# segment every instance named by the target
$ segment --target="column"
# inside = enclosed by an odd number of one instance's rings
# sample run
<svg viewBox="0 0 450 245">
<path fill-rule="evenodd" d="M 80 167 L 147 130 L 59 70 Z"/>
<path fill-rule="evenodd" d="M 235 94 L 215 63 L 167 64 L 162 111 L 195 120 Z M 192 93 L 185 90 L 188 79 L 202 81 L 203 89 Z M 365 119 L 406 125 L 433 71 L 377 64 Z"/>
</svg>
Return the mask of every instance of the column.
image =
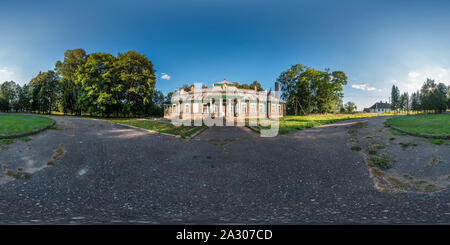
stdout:
<svg viewBox="0 0 450 245">
<path fill-rule="evenodd" d="M 229 114 L 226 116 L 232 117 L 233 115 L 232 109 L 233 105 L 232 104 L 232 100 L 230 99 L 228 99 L 227 108 L 228 106 L 227 110 L 227 114 Z"/>
<path fill-rule="evenodd" d="M 241 115 L 241 100 L 240 99 L 237 101 L 236 112 L 239 118 Z"/>
<path fill-rule="evenodd" d="M 223 100 L 224 99 L 220 98 L 219 103 L 219 109 L 218 114 L 220 118 L 223 114 L 222 112 L 223 106 Z"/>
<path fill-rule="evenodd" d="M 213 111 L 213 106 L 214 106 L 212 102 L 212 98 L 211 97 L 209 105 L 209 109 L 208 114 L 209 112 L 210 116 Z"/>
</svg>

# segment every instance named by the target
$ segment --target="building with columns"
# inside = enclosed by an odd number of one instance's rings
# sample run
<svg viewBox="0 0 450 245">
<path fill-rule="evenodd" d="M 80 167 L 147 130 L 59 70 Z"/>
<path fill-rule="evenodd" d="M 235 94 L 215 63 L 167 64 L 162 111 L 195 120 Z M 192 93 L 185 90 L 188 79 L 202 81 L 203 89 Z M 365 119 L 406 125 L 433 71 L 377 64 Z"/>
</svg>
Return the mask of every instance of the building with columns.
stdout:
<svg viewBox="0 0 450 245">
<path fill-rule="evenodd" d="M 279 90 L 278 83 L 275 83 L 275 91 L 268 93 L 267 90 L 263 91 L 258 91 L 255 89 L 242 89 L 237 87 L 237 83 L 224 80 L 213 84 L 212 88 L 204 88 L 191 86 L 190 91 L 185 91 L 181 89 L 174 92 L 170 104 L 166 104 L 164 110 L 164 117 L 168 119 L 176 118 L 183 119 L 200 119 L 221 117 L 226 118 L 270 118 L 281 117 L 285 115 L 286 103 L 279 99 Z"/>
</svg>

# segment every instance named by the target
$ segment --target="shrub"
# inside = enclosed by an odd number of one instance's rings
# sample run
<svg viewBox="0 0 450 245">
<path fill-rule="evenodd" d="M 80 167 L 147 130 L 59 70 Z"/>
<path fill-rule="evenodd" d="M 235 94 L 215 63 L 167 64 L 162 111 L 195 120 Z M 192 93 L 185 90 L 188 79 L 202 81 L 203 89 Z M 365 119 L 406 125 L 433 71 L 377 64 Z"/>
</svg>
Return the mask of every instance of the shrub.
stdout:
<svg viewBox="0 0 450 245">
<path fill-rule="evenodd" d="M 357 151 L 360 151 L 362 148 L 359 146 L 353 146 L 352 145 L 351 150 Z"/>
<path fill-rule="evenodd" d="M 384 156 L 382 157 L 371 157 L 369 160 L 369 165 L 374 166 L 376 166 L 382 169 L 388 169 L 392 168 L 392 166 L 388 157 Z"/>
</svg>

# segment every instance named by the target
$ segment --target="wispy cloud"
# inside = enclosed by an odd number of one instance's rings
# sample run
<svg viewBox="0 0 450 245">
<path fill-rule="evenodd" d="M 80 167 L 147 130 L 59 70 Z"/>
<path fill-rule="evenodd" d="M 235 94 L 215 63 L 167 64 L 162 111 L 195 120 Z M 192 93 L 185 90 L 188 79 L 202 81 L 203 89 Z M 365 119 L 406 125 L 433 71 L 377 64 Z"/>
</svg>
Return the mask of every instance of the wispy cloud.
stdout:
<svg viewBox="0 0 450 245">
<path fill-rule="evenodd" d="M 357 89 L 364 91 L 373 91 L 377 89 L 374 87 L 372 87 L 366 84 L 352 84 L 351 87 Z"/>
<path fill-rule="evenodd" d="M 408 92 L 413 92 L 421 88 L 421 87 L 426 80 L 428 78 L 432 79 L 439 83 L 441 82 L 448 85 L 450 84 L 450 68 L 446 68 L 435 66 L 437 67 L 425 67 L 409 71 L 406 76 L 402 81 L 402 78 L 398 84 L 400 90 L 404 90 Z"/>
<path fill-rule="evenodd" d="M 16 77 L 16 74 L 10 69 L 6 67 L 0 67 L 0 83 L 4 83 L 2 82 L 7 81 L 13 80 L 14 81 Z"/>
<path fill-rule="evenodd" d="M 420 75 L 421 77 L 421 73 L 414 71 L 410 72 L 409 71 L 408 76 L 410 80 L 416 80 Z"/>
<path fill-rule="evenodd" d="M 165 73 L 162 73 L 161 79 L 168 80 L 172 79 L 170 78 L 172 77 Z"/>
</svg>

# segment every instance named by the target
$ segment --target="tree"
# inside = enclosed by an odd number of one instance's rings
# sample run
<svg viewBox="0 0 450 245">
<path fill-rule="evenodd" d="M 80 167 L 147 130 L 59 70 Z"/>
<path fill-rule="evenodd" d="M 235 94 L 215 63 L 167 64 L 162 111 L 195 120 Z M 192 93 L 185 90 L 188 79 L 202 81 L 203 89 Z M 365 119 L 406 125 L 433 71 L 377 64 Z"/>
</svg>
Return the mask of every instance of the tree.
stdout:
<svg viewBox="0 0 450 245">
<path fill-rule="evenodd" d="M 282 93 L 281 94 L 281 98 L 287 102 L 287 109 L 294 112 L 295 115 L 298 115 L 300 111 L 302 115 L 309 113 L 304 107 L 307 107 L 307 99 L 309 96 L 309 92 L 307 84 L 301 82 L 300 76 L 304 71 L 307 67 L 300 64 L 291 66 L 288 70 L 282 72 L 278 78 L 277 81 L 280 85 Z M 301 89 L 305 93 L 299 93 Z"/>
<path fill-rule="evenodd" d="M 152 62 L 148 60 L 145 56 L 134 51 L 129 51 L 123 54 L 119 53 L 115 65 L 115 69 L 117 70 L 121 86 L 123 86 L 125 95 L 125 109 L 135 116 L 145 113 L 148 109 L 147 105 L 151 104 L 152 95 L 154 91 L 155 82 L 156 82 L 154 73 L 155 73 Z"/>
<path fill-rule="evenodd" d="M 191 86 L 187 84 L 183 84 L 181 87 L 181 89 L 182 89 L 186 92 L 190 92 L 191 90 L 191 88 L 192 84 Z"/>
<path fill-rule="evenodd" d="M 409 97 L 408 93 L 404 92 L 406 93 L 403 93 L 400 97 L 399 104 L 399 108 L 400 110 L 404 110 L 408 112 L 406 113 L 409 113 L 409 107 L 410 109 L 409 102 Z"/>
<path fill-rule="evenodd" d="M 336 101 L 340 101 L 342 104 L 342 98 L 344 97 L 343 90 L 343 86 L 347 85 L 348 81 L 348 78 L 346 74 L 342 71 L 335 71 L 331 73 L 331 83 L 333 94 L 331 95 L 335 98 L 332 100 Z"/>
<path fill-rule="evenodd" d="M 1 90 L 0 92 L 0 111 L 8 111 L 10 110 L 9 103 L 5 96 L 3 94 Z"/>
<path fill-rule="evenodd" d="M 345 106 L 345 112 L 350 113 L 351 113 L 355 112 L 356 108 L 357 108 L 355 103 L 350 101 L 346 103 Z"/>
<path fill-rule="evenodd" d="M 256 91 L 263 91 L 263 89 L 261 85 L 258 81 L 254 80 L 256 81 L 254 81 L 249 85 L 250 89 L 256 89 Z"/>
<path fill-rule="evenodd" d="M 4 86 L 4 93 L 2 93 L 2 108 L 11 108 L 10 103 L 16 111 L 24 111 L 28 110 L 47 113 L 51 113 L 53 109 L 58 109 L 64 113 L 78 114 L 87 113 L 100 116 L 109 116 L 113 114 L 120 116 L 162 114 L 162 102 L 164 98 L 161 92 L 154 92 L 155 81 L 153 65 L 144 55 L 131 51 L 123 54 L 119 53 L 117 58 L 107 53 L 92 53 L 88 55 L 83 49 L 73 49 L 65 52 L 63 61 L 56 62 L 54 71 L 40 72 L 29 84 L 22 87 L 16 86 L 14 103 L 9 102 L 12 95 L 9 82 Z"/>
<path fill-rule="evenodd" d="M 447 88 L 447 93 L 448 91 L 447 96 L 447 108 L 449 108 L 450 110 L 450 84 Z"/>
<path fill-rule="evenodd" d="M 56 103 L 58 98 L 59 88 L 59 83 L 58 78 L 55 72 L 50 70 L 46 72 L 41 72 L 34 78 L 30 81 L 31 99 L 31 103 L 32 109 L 41 112 L 50 114 Z"/>
<path fill-rule="evenodd" d="M 436 87 L 435 96 L 437 97 L 436 100 L 436 107 L 434 108 L 437 112 L 441 113 L 446 111 L 447 107 L 448 99 L 448 90 L 446 85 L 442 83 L 439 83 Z"/>
<path fill-rule="evenodd" d="M 91 114 L 105 116 L 110 116 L 113 111 L 118 105 L 119 101 L 122 99 L 119 92 L 124 88 L 121 84 L 117 84 L 117 76 L 114 69 L 116 58 L 110 54 L 104 53 L 92 53 L 89 54 L 85 63 L 79 67 L 76 73 L 78 78 L 76 84 L 81 87 L 81 91 L 78 97 L 77 103 L 82 111 L 88 112 Z M 119 93 L 117 96 L 115 92 Z"/>
<path fill-rule="evenodd" d="M 301 114 L 307 114 L 313 112 L 320 113 L 335 112 L 340 101 L 343 97 L 343 85 L 347 85 L 347 77 L 344 72 L 339 71 L 330 72 L 329 68 L 324 71 L 317 70 L 298 64 L 281 73 L 277 80 L 280 84 L 282 93 L 281 96 L 287 103 L 288 110 L 296 115 Z"/>
<path fill-rule="evenodd" d="M 418 91 L 414 93 L 412 93 L 411 97 L 410 101 L 411 99 L 411 109 L 414 111 L 419 111 L 421 110 L 420 99 L 420 92 Z"/>
<path fill-rule="evenodd" d="M 330 73 L 330 69 L 326 69 L 324 72 L 311 69 L 307 69 L 316 73 L 316 75 L 310 82 L 310 86 L 312 90 L 313 96 L 312 100 L 313 102 L 313 112 L 321 113 L 325 113 L 334 112 L 336 109 L 336 102 L 342 101 L 343 95 L 342 91 L 343 89 L 343 85 L 347 85 L 347 76 L 342 71 L 337 71 Z"/>
<path fill-rule="evenodd" d="M 164 113 L 164 104 L 166 101 L 166 99 L 161 91 L 155 90 L 155 91 L 152 96 L 152 103 L 151 108 L 149 113 L 152 115 L 162 116 Z"/>
<path fill-rule="evenodd" d="M 431 79 L 427 79 L 427 80 L 423 85 L 421 89 L 421 97 L 420 97 L 422 108 L 425 112 L 432 111 L 438 112 L 439 108 L 440 102 L 439 96 L 436 92 L 437 88 L 435 81 Z"/>
<path fill-rule="evenodd" d="M 341 113 L 345 113 L 345 108 L 343 102 L 343 100 L 341 99 L 339 99 L 335 101 L 335 104 L 336 112 Z"/>
<path fill-rule="evenodd" d="M 18 98 L 17 96 L 20 89 L 20 85 L 17 84 L 13 81 L 6 81 L 0 85 L 0 90 L 2 94 L 5 101 L 4 104 L 5 102 L 4 108 L 9 108 L 5 111 L 10 111 L 10 110 L 15 108 Z M 6 105 L 7 102 L 7 107 Z"/>
<path fill-rule="evenodd" d="M 17 96 L 18 98 L 17 103 L 15 107 L 15 110 L 24 112 L 30 110 L 30 104 L 29 89 L 29 85 L 25 84 L 21 87 L 19 85 L 18 90 Z"/>
<path fill-rule="evenodd" d="M 87 57 L 85 50 L 81 49 L 75 49 L 71 50 L 67 50 L 64 54 L 64 61 L 57 61 L 55 67 L 56 72 L 60 76 L 61 90 L 60 106 L 64 114 L 68 112 L 75 113 L 81 116 L 81 111 L 77 102 L 81 87 L 77 86 L 76 82 L 78 78 L 76 73 L 80 67 L 86 63 Z"/>
<path fill-rule="evenodd" d="M 237 88 L 244 89 L 249 89 L 254 90 L 256 88 L 257 91 L 263 91 L 263 89 L 261 85 L 258 81 L 254 80 L 256 81 L 254 81 L 249 85 L 244 83 L 240 84 L 237 85 Z"/>
<path fill-rule="evenodd" d="M 393 84 L 391 91 L 391 108 L 395 113 L 399 108 L 400 110 L 400 92 L 398 88 L 394 85 Z"/>
</svg>

